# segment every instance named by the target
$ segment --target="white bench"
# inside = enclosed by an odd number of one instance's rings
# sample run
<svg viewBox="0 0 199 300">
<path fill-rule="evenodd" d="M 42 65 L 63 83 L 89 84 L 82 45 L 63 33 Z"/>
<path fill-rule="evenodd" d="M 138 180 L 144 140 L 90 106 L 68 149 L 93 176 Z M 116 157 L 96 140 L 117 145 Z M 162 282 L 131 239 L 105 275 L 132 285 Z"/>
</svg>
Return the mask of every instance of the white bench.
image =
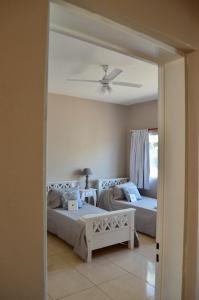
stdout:
<svg viewBox="0 0 199 300">
<path fill-rule="evenodd" d="M 100 216 L 99 214 L 93 215 L 87 215 L 81 218 L 81 221 L 85 223 L 88 252 L 87 262 L 91 262 L 92 256 L 92 251 L 98 249 L 120 243 L 128 241 L 128 246 L 130 249 L 134 248 L 134 219 L 135 209 L 131 208 L 115 211 L 102 213 Z"/>
</svg>

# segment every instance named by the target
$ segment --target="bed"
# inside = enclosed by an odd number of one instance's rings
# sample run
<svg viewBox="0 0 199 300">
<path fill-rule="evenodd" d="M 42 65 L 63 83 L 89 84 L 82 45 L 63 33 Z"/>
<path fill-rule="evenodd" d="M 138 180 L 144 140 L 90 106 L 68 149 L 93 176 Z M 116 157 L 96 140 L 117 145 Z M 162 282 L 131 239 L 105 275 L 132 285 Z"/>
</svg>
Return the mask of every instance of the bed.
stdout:
<svg viewBox="0 0 199 300">
<path fill-rule="evenodd" d="M 91 262 L 93 250 L 123 242 L 128 241 L 128 247 L 132 249 L 134 246 L 134 219 L 135 209 L 131 208 L 109 212 L 103 209 L 91 205 L 87 203 L 85 203 L 82 208 L 76 211 L 70 211 L 59 208 L 53 209 L 49 207 L 47 209 L 47 229 L 50 233 L 54 234 L 72 246 L 74 251 L 84 260 L 88 262 Z M 70 181 L 50 183 L 47 186 L 47 192 L 51 189 L 65 189 L 78 186 L 78 182 Z"/>
<path fill-rule="evenodd" d="M 112 179 L 102 179 L 98 180 L 97 186 L 98 190 L 98 207 L 102 208 L 108 211 L 114 211 L 129 208 L 136 208 L 135 217 L 135 230 L 141 233 L 143 233 L 155 238 L 156 236 L 156 228 L 157 206 L 157 199 L 152 198 L 148 197 L 142 196 L 142 199 L 138 201 L 133 203 L 122 200 L 115 200 L 111 191 L 111 187 L 128 182 L 128 178 L 116 178 Z"/>
</svg>

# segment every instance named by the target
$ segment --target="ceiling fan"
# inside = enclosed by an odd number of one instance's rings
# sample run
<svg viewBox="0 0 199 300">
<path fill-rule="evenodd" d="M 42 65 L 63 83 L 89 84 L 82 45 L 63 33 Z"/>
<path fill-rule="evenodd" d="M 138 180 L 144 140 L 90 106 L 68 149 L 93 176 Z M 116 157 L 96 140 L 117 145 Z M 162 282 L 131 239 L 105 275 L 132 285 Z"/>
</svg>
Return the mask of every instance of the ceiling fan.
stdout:
<svg viewBox="0 0 199 300">
<path fill-rule="evenodd" d="M 101 80 L 96 80 L 78 79 L 67 79 L 67 81 L 76 82 L 84 82 L 95 83 L 99 83 L 100 85 L 100 90 L 103 94 L 104 93 L 107 91 L 110 93 L 112 90 L 111 85 L 121 86 L 137 88 L 141 88 L 142 86 L 142 84 L 132 83 L 127 82 L 113 81 L 119 74 L 123 72 L 121 69 L 116 68 L 112 70 L 108 75 L 108 72 L 109 66 L 107 65 L 103 65 L 101 66 L 105 74 L 104 75 Z"/>
</svg>

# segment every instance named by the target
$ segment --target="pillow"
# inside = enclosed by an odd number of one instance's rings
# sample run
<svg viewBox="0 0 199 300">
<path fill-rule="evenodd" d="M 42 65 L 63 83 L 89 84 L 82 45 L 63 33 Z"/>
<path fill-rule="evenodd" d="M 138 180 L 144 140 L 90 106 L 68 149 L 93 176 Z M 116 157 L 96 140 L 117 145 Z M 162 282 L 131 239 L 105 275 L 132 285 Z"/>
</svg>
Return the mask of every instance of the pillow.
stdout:
<svg viewBox="0 0 199 300">
<path fill-rule="evenodd" d="M 130 192 L 128 190 L 124 190 L 125 195 L 128 202 L 137 202 L 138 201 L 135 194 L 128 193 Z"/>
<path fill-rule="evenodd" d="M 129 193 L 127 194 L 135 194 L 135 195 L 137 199 L 137 200 L 141 200 L 142 198 L 136 186 L 133 182 L 129 182 L 125 183 L 121 185 L 120 185 L 123 190 L 123 192 L 125 193 L 125 197 L 127 192 Z"/>
<path fill-rule="evenodd" d="M 112 187 L 113 195 L 114 199 L 117 200 L 123 200 L 125 199 L 125 195 L 121 187 L 119 185 L 117 186 Z"/>
<path fill-rule="evenodd" d="M 64 194 L 66 193 L 63 193 L 62 206 L 63 209 L 66 210 L 68 209 L 68 200 L 66 195 Z"/>
<path fill-rule="evenodd" d="M 82 208 L 83 204 L 83 203 L 80 197 L 80 193 L 78 189 L 72 188 L 70 189 L 66 189 L 63 194 L 62 205 L 63 208 L 66 209 L 68 208 L 68 200 L 74 200 L 78 201 L 78 208 Z"/>
<path fill-rule="evenodd" d="M 58 190 L 54 189 L 50 189 L 52 190 L 49 190 L 47 197 L 47 206 L 48 206 L 53 209 L 57 208 L 62 206 L 62 192 Z"/>
</svg>

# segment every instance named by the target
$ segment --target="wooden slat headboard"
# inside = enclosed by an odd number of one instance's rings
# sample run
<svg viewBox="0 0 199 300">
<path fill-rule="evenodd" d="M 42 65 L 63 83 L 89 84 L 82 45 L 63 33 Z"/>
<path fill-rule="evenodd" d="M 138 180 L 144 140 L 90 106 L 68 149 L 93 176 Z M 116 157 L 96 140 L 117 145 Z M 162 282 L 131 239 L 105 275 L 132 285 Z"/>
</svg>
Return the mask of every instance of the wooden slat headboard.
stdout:
<svg viewBox="0 0 199 300">
<path fill-rule="evenodd" d="M 80 182 L 76 180 L 68 180 L 70 181 L 65 181 L 53 182 L 49 182 L 47 185 L 47 192 L 52 189 L 66 189 L 75 187 L 79 187 L 80 186 Z"/>
<path fill-rule="evenodd" d="M 108 189 L 116 185 L 122 184 L 128 182 L 129 180 L 129 179 L 125 177 L 123 178 L 115 178 L 103 179 L 99 179 L 97 183 L 98 195 L 99 196 L 102 191 L 106 189 Z"/>
</svg>

